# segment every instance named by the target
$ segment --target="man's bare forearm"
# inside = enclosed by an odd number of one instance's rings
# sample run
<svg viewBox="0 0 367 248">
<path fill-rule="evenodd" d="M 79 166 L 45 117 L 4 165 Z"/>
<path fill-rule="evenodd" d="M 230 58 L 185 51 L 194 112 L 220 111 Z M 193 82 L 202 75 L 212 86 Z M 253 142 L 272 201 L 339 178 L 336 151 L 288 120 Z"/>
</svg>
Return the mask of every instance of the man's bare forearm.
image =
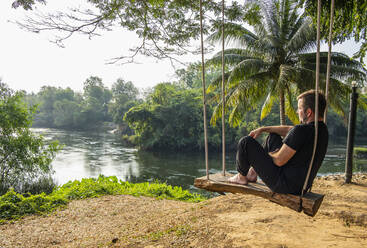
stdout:
<svg viewBox="0 0 367 248">
<path fill-rule="evenodd" d="M 288 126 L 282 125 L 284 126 L 269 126 L 261 127 L 261 132 L 275 133 L 283 137 L 287 135 L 287 133 L 294 127 L 292 126 Z"/>
</svg>

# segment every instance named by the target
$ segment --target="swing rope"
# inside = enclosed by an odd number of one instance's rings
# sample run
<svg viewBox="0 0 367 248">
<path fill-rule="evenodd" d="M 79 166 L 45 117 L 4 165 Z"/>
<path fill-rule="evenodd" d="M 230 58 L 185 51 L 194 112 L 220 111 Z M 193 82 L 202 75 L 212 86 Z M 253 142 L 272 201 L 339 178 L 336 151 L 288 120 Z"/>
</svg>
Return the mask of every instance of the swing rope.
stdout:
<svg viewBox="0 0 367 248">
<path fill-rule="evenodd" d="M 204 134 L 205 154 L 206 174 L 207 179 L 209 180 L 209 174 L 208 155 L 208 143 L 207 132 L 207 128 L 206 99 L 206 95 L 205 76 L 205 71 L 204 52 L 203 32 L 203 17 L 202 4 L 202 0 L 200 0 L 200 26 L 201 44 L 201 48 L 202 68 L 202 78 L 203 98 L 203 109 L 204 129 Z"/>
<path fill-rule="evenodd" d="M 222 0 L 222 173 L 224 177 L 225 175 L 226 168 L 225 159 L 225 70 L 224 51 L 225 46 L 224 29 L 224 22 L 225 24 L 224 17 L 224 9 L 225 7 L 224 0 Z"/>
<path fill-rule="evenodd" d="M 328 95 L 330 78 L 331 60 L 332 40 L 332 33 L 333 29 L 335 1 L 333 0 L 331 0 L 330 19 L 329 33 L 328 42 L 328 53 L 327 72 L 326 78 L 325 95 L 326 104 L 325 108 L 324 119 L 325 125 L 327 122 L 328 102 Z"/>
<path fill-rule="evenodd" d="M 306 194 L 308 182 L 311 171 L 315 157 L 318 138 L 318 129 L 319 107 L 319 85 L 320 63 L 320 28 L 321 6 L 321 0 L 318 0 L 317 13 L 317 43 L 316 64 L 316 72 L 315 93 L 315 112 L 314 121 L 315 131 L 313 149 L 312 157 L 309 165 L 306 177 L 304 183 L 300 198 L 299 211 L 303 210 L 302 209 L 302 202 L 304 194 L 305 192 Z M 311 186 L 310 188 L 307 190 L 311 190 Z"/>
</svg>

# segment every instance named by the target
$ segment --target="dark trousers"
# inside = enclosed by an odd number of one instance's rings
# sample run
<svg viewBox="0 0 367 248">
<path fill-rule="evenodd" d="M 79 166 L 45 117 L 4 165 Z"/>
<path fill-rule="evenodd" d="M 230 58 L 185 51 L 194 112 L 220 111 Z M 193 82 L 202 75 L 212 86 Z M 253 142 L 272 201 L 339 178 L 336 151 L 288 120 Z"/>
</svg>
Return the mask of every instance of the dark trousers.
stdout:
<svg viewBox="0 0 367 248">
<path fill-rule="evenodd" d="M 259 144 L 255 139 L 249 136 L 243 137 L 239 141 L 237 149 L 236 162 L 238 172 L 243 175 L 247 175 L 251 165 L 262 180 L 272 191 L 281 193 L 285 193 L 289 190 L 284 183 L 281 176 L 282 167 L 280 167 L 274 164 L 272 159 L 268 153 L 280 148 L 283 144 L 282 139 L 278 134 L 270 133 L 267 138 L 265 142 L 264 147 Z"/>
</svg>

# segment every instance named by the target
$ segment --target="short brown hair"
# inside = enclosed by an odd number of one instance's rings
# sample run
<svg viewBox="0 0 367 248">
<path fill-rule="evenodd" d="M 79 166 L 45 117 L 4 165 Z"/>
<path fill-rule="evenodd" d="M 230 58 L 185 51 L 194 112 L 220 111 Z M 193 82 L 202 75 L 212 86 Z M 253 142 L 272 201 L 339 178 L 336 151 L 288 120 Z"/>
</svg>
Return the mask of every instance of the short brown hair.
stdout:
<svg viewBox="0 0 367 248">
<path fill-rule="evenodd" d="M 315 112 L 315 97 L 316 91 L 314 90 L 309 90 L 300 94 L 297 98 L 298 99 L 296 100 L 303 99 L 303 105 L 304 111 L 306 111 L 309 107 L 314 114 Z M 318 92 L 319 100 L 319 117 L 323 118 L 326 106 L 326 100 L 324 95 L 322 92 Z"/>
</svg>

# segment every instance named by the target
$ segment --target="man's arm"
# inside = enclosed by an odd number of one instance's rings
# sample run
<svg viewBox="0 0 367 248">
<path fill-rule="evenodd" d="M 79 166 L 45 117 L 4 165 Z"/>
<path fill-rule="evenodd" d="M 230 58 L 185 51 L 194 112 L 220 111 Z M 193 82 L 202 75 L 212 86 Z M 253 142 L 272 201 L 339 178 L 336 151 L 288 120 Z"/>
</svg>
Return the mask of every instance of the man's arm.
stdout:
<svg viewBox="0 0 367 248">
<path fill-rule="evenodd" d="M 296 152 L 296 150 L 292 149 L 292 148 L 285 144 L 284 143 L 280 149 L 273 152 L 269 152 L 269 154 L 272 158 L 274 163 L 275 164 L 280 167 L 287 163 L 294 155 Z"/>
<path fill-rule="evenodd" d="M 287 133 L 294 127 L 292 126 L 287 126 L 284 125 L 280 126 L 269 126 L 261 127 L 250 132 L 249 135 L 250 136 L 254 138 L 257 138 L 261 133 L 266 132 L 271 133 L 275 133 L 283 137 L 287 135 Z"/>
</svg>

